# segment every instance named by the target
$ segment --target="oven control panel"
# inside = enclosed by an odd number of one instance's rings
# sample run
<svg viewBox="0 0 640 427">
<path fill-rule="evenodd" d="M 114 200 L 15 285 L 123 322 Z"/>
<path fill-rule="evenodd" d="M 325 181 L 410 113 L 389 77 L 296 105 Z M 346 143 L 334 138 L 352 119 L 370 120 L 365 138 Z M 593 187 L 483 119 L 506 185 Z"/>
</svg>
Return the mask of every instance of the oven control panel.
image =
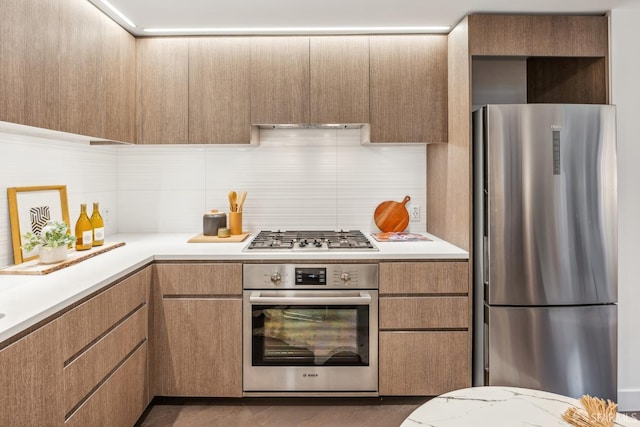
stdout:
<svg viewBox="0 0 640 427">
<path fill-rule="evenodd" d="M 378 289 L 378 264 L 243 264 L 243 289 L 330 289 Z"/>
</svg>

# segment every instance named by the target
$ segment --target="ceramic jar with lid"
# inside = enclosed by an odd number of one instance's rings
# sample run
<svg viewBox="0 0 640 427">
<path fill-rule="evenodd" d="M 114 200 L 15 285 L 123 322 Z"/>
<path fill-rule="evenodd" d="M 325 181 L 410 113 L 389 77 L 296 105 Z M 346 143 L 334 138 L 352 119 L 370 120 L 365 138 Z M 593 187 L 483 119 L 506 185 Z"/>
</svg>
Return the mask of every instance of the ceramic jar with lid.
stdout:
<svg viewBox="0 0 640 427">
<path fill-rule="evenodd" d="M 204 214 L 203 219 L 203 235 L 208 236 L 217 236 L 219 228 L 227 228 L 227 217 L 225 213 L 217 210 L 213 210 Z"/>
</svg>

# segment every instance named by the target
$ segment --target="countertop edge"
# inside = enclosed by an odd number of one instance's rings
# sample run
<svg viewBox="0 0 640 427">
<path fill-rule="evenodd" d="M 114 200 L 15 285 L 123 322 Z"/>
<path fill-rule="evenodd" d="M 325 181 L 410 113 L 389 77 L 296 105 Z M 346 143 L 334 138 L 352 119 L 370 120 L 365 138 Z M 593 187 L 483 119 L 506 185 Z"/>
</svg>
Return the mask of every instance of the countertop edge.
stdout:
<svg viewBox="0 0 640 427">
<path fill-rule="evenodd" d="M 42 276 L 0 276 L 0 350 L 30 333 L 33 327 L 53 319 L 57 315 L 105 287 L 154 262 L 227 261 L 239 262 L 258 261 L 267 263 L 276 262 L 293 262 L 306 260 L 340 262 L 341 260 L 371 262 L 437 260 L 468 260 L 467 252 L 433 236 L 434 242 L 408 242 L 376 243 L 380 251 L 338 252 L 275 253 L 261 252 L 252 253 L 243 251 L 251 237 L 243 242 L 214 244 L 186 243 L 192 235 L 187 233 L 147 234 L 121 233 L 107 238 L 111 241 L 125 241 L 126 245 L 61 270 Z"/>
</svg>

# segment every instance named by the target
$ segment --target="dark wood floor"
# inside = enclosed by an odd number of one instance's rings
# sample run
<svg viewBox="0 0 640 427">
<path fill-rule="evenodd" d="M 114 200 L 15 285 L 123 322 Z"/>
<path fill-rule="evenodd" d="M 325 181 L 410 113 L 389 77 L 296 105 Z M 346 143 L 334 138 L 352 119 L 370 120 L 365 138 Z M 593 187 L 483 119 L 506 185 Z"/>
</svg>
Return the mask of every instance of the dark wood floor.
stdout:
<svg viewBox="0 0 640 427">
<path fill-rule="evenodd" d="M 417 398 L 289 398 L 285 399 L 269 398 L 223 399 L 156 399 L 136 425 L 143 427 L 211 427 L 215 426 L 240 427 L 276 426 L 281 427 L 359 427 L 397 427 L 415 409 L 429 399 L 421 397 Z"/>
</svg>

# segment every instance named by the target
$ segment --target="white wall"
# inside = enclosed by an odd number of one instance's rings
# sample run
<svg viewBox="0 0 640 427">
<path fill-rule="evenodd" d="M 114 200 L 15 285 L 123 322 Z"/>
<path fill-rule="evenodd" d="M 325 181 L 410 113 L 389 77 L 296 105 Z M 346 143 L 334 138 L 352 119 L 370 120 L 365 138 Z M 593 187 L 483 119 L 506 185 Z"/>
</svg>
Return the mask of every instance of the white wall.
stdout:
<svg viewBox="0 0 640 427">
<path fill-rule="evenodd" d="M 230 190 L 248 191 L 244 212 L 244 229 L 251 231 L 285 229 L 358 229 L 374 232 L 373 213 L 379 203 L 386 200 L 401 201 L 406 194 L 413 199 L 408 203 L 421 206 L 421 222 L 410 223 L 410 231 L 426 231 L 426 146 L 421 144 L 384 146 L 360 144 L 360 130 L 273 130 L 263 131 L 260 146 L 133 146 L 99 147 L 38 137 L 0 133 L 0 267 L 13 264 L 11 238 L 6 191 L 6 187 L 61 184 L 68 186 L 71 226 L 78 217 L 80 203 L 101 202 L 107 236 L 119 232 L 186 232 L 196 234 L 202 232 L 202 214 L 213 208 L 228 211 L 227 195 Z M 50 171 L 49 164 L 59 164 L 63 166 Z"/>
<path fill-rule="evenodd" d="M 0 132 L 0 267 L 14 264 L 8 206 L 7 187 L 16 187 L 52 185 L 67 185 L 70 220 L 72 228 L 79 215 L 81 203 L 87 203 L 90 211 L 92 202 L 99 202 L 102 206 L 114 206 L 117 201 L 117 171 L 118 153 L 111 147 L 97 147 L 78 142 L 65 142 L 55 139 Z M 117 218 L 112 214 L 105 218 L 107 235 L 112 234 L 117 228 Z"/>
<path fill-rule="evenodd" d="M 412 204 L 421 206 L 422 221 L 410 224 L 411 231 L 426 231 L 426 148 L 423 144 L 386 146 L 360 145 L 360 130 L 344 130 L 305 129 L 301 130 L 262 130 L 259 146 L 246 147 L 230 146 L 140 146 L 120 148 L 119 181 L 119 228 L 121 232 L 191 232 L 196 234 L 202 231 L 202 215 L 206 210 L 215 209 L 228 212 L 228 193 L 232 190 L 248 192 L 243 214 L 244 229 L 251 231 L 270 230 L 349 229 L 374 230 L 373 213 L 379 203 L 386 200 L 401 201 L 405 195 L 410 195 Z"/>
<path fill-rule="evenodd" d="M 638 259 L 640 235 L 640 135 L 640 57 L 638 53 L 638 43 L 640 39 L 640 3 L 628 5 L 614 9 L 611 15 L 611 40 L 612 44 L 611 57 L 612 103 L 617 105 L 618 176 L 619 212 L 619 388 L 618 401 L 621 410 L 640 411 L 640 263 Z"/>
</svg>

